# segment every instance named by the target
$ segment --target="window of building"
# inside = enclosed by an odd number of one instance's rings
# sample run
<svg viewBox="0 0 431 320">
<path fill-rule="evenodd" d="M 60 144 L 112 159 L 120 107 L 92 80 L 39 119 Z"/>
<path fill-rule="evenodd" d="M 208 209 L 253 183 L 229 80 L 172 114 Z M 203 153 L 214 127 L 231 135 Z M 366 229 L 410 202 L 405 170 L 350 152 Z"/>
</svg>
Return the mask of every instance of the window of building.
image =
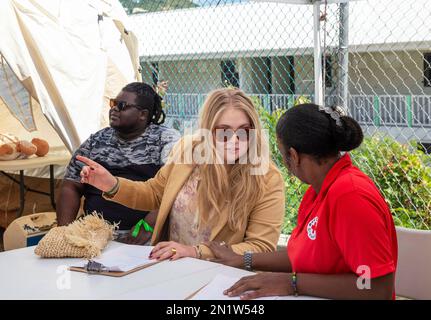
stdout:
<svg viewBox="0 0 431 320">
<path fill-rule="evenodd" d="M 295 92 L 295 67 L 294 56 L 288 56 L 288 64 L 287 68 L 288 72 L 288 78 L 287 80 L 289 85 L 289 89 L 288 93 L 290 94 L 294 94 Z"/>
<path fill-rule="evenodd" d="M 431 87 L 431 53 L 424 53 L 424 59 L 423 57 L 424 65 L 424 86 L 427 87 Z"/>
<path fill-rule="evenodd" d="M 233 60 L 225 60 L 221 62 L 221 77 L 223 85 L 228 85 L 239 88 L 239 74 L 236 69 L 235 61 Z"/>
<path fill-rule="evenodd" d="M 333 87 L 333 61 L 331 56 L 327 56 L 326 55 L 324 64 L 325 72 L 325 86 L 326 88 L 330 88 Z"/>
<path fill-rule="evenodd" d="M 159 66 L 157 62 L 153 62 L 155 63 L 151 63 L 151 67 L 152 77 L 153 84 L 157 85 L 157 84 L 159 80 Z"/>
</svg>

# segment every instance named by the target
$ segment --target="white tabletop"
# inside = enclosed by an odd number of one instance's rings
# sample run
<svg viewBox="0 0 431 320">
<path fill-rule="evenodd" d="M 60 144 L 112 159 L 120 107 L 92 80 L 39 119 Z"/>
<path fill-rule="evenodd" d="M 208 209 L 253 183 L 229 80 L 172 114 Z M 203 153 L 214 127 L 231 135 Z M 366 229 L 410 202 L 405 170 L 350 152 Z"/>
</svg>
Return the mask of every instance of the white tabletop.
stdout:
<svg viewBox="0 0 431 320">
<path fill-rule="evenodd" d="M 238 277 L 253 274 L 243 270 L 229 267 L 219 264 L 191 258 L 185 258 L 174 261 L 165 261 L 120 278 L 68 271 L 66 267 L 81 259 L 42 259 L 34 254 L 34 247 L 19 249 L 0 253 L 0 299 L 159 299 L 163 300 L 178 299 L 185 299 L 207 284 L 218 274 L 222 274 L 234 277 Z M 123 244 L 111 242 L 105 250 L 110 250 Z"/>
<path fill-rule="evenodd" d="M 25 159 L 14 160 L 4 161 L 0 161 L 0 171 L 16 171 L 34 169 L 39 168 L 50 165 L 57 165 L 64 166 L 68 164 L 71 158 L 70 153 L 66 150 L 53 148 L 48 154 L 42 157 L 38 157 L 34 155 L 29 158 Z"/>
</svg>

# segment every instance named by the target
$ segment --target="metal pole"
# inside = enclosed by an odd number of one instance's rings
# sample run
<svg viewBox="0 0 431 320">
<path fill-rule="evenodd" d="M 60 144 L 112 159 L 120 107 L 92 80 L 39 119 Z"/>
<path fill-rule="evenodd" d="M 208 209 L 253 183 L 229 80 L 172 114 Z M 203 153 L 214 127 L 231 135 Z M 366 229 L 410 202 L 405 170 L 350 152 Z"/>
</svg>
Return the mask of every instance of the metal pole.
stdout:
<svg viewBox="0 0 431 320">
<path fill-rule="evenodd" d="M 50 165 L 49 167 L 50 171 L 50 196 L 51 204 L 54 210 L 56 210 L 55 193 L 55 182 L 54 169 L 54 165 Z"/>
<path fill-rule="evenodd" d="M 319 105 L 323 105 L 324 98 L 323 95 L 323 84 L 322 61 L 322 57 L 320 35 L 320 5 L 321 1 L 315 1 L 313 4 L 314 14 L 313 12 L 314 20 L 314 26 L 313 30 L 314 34 L 314 79 L 315 83 L 314 96 L 314 100 L 315 104 Z"/>
<path fill-rule="evenodd" d="M 22 216 L 22 215 L 24 211 L 25 203 L 25 190 L 24 175 L 24 171 L 22 170 L 20 170 L 20 207 L 17 213 L 17 218 Z"/>
<path fill-rule="evenodd" d="M 339 45 L 339 74 L 338 97 L 338 104 L 348 110 L 348 66 L 349 62 L 348 58 L 349 34 L 349 1 L 344 3 L 340 3 L 340 22 Z"/>
</svg>

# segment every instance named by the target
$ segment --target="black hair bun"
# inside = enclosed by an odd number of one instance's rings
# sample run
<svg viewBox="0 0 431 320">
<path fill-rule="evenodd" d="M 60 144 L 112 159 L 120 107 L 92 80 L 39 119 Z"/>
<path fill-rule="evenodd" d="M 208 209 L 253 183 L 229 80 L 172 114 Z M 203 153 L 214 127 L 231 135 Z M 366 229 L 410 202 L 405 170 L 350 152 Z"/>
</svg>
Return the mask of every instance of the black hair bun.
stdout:
<svg viewBox="0 0 431 320">
<path fill-rule="evenodd" d="M 350 151 L 355 149 L 360 146 L 364 138 L 362 129 L 356 120 L 348 116 L 343 116 L 339 118 L 341 119 L 342 126 L 337 126 L 335 135 L 335 139 L 338 151 Z"/>
</svg>

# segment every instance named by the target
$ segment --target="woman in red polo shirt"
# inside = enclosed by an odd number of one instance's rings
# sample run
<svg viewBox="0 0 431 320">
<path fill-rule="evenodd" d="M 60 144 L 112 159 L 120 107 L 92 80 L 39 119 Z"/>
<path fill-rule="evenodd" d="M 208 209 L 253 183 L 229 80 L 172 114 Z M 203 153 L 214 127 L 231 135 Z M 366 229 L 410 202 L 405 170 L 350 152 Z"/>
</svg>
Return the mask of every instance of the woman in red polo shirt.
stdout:
<svg viewBox="0 0 431 320">
<path fill-rule="evenodd" d="M 224 246 L 214 243 L 209 244 L 217 257 L 214 261 L 234 266 L 265 271 L 271 271 L 244 278 L 225 291 L 226 295 L 239 296 L 244 300 L 265 296 L 304 295 L 335 299 L 390 299 L 395 297 L 394 283 L 397 260 L 397 243 L 395 227 L 389 208 L 381 194 L 371 179 L 353 165 L 347 152 L 357 148 L 363 140 L 363 135 L 360 125 L 353 119 L 343 114 L 341 108 L 320 107 L 313 104 L 303 104 L 288 110 L 280 119 L 277 125 L 277 135 L 279 148 L 283 156 L 285 164 L 291 173 L 310 186 L 306 192 L 299 208 L 297 225 L 288 241 L 287 256 L 285 251 L 257 254 L 247 253 L 243 256 L 237 255 Z"/>
</svg>

